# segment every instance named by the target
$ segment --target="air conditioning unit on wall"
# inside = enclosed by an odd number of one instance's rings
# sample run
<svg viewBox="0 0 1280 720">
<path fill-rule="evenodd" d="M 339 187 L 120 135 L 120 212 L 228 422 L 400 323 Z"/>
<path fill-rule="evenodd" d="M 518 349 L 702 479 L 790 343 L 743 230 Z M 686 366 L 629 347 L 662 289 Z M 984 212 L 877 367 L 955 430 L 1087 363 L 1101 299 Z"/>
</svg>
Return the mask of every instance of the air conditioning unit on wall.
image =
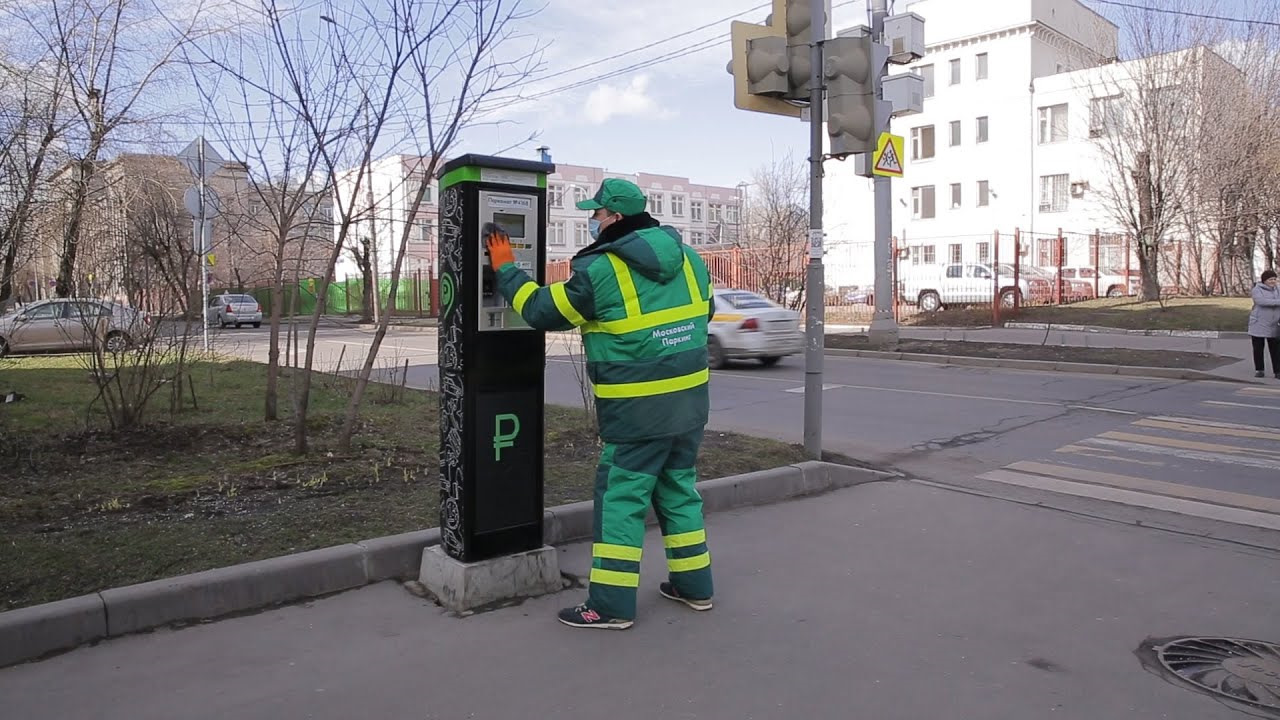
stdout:
<svg viewBox="0 0 1280 720">
<path fill-rule="evenodd" d="M 1071 182 L 1070 189 L 1070 193 L 1073 198 L 1081 198 L 1089 188 L 1089 183 L 1086 181 Z"/>
</svg>

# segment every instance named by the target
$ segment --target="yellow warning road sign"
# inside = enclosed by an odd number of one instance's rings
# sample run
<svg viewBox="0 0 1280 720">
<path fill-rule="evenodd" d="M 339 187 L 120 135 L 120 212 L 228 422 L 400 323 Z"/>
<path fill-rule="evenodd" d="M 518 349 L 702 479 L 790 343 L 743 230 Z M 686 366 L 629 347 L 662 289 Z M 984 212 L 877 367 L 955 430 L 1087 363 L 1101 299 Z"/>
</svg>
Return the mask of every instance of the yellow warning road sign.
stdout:
<svg viewBox="0 0 1280 720">
<path fill-rule="evenodd" d="M 884 131 L 879 137 L 877 147 L 873 160 L 873 174 L 881 176 L 896 177 L 903 177 L 903 159 L 904 137 L 893 135 Z"/>
</svg>

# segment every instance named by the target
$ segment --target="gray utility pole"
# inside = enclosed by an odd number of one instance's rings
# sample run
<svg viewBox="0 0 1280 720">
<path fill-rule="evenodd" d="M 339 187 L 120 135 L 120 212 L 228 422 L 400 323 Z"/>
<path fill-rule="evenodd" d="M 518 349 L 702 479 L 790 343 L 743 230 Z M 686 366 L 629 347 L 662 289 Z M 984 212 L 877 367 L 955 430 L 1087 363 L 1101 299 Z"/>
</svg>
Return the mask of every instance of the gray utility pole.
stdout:
<svg viewBox="0 0 1280 720">
<path fill-rule="evenodd" d="M 201 285 L 202 325 L 203 349 L 207 354 L 210 349 L 208 307 L 208 279 L 207 256 L 210 251 L 207 235 L 206 223 L 208 218 L 206 183 L 206 168 L 205 143 L 202 135 L 199 139 L 198 156 L 199 171 L 198 176 L 199 207 L 200 211 L 197 224 L 195 246 L 199 248 L 198 263 Z"/>
<path fill-rule="evenodd" d="M 890 238 L 892 215 L 892 201 L 891 178 L 875 174 L 873 181 L 874 205 L 873 253 L 875 273 L 874 292 L 874 311 L 868 331 L 868 340 L 875 344 L 889 344 L 898 342 L 899 328 L 893 312 L 894 293 L 893 282 L 893 266 L 896 260 L 893 256 Z M 887 0 L 871 0 L 869 7 L 872 37 L 878 43 L 887 44 L 884 32 L 885 19 L 888 15 Z M 873 77 L 874 97 L 883 98 L 884 77 L 879 71 Z M 876 127 L 877 134 L 890 130 L 887 121 L 883 127 Z"/>
<path fill-rule="evenodd" d="M 803 435 L 806 454 L 813 459 L 822 459 L 822 399 L 825 340 L 825 270 L 823 262 L 824 245 L 822 192 L 824 151 L 823 102 L 823 43 L 826 39 L 825 0 L 810 0 L 811 68 L 809 112 L 810 132 L 810 212 L 809 255 L 806 278 L 806 329 L 804 423 Z"/>
<path fill-rule="evenodd" d="M 217 197 L 206 184 L 207 178 L 212 177 L 226 162 L 201 136 L 192 141 L 177 157 L 197 179 L 197 185 L 185 191 L 184 202 L 186 208 L 193 218 L 193 248 L 200 277 L 202 316 L 202 335 L 204 352 L 210 350 L 208 307 L 208 256 L 212 249 L 212 221 L 220 212 L 220 203 Z"/>
</svg>

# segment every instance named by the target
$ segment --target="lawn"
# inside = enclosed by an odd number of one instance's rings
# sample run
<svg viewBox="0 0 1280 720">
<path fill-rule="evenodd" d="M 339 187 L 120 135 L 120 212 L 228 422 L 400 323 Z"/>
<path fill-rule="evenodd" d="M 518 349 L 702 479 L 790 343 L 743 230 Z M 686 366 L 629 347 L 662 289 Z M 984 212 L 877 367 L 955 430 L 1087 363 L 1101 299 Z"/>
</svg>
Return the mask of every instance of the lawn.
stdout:
<svg viewBox="0 0 1280 720">
<path fill-rule="evenodd" d="M 290 423 L 262 421 L 264 365 L 235 361 L 202 363 L 191 375 L 198 408 L 171 415 L 167 395 L 158 396 L 145 429 L 110 431 L 103 417 L 86 410 L 96 391 L 81 360 L 75 357 L 0 358 L 0 395 L 14 389 L 26 398 L 0 408 L 0 611 L 133 583 L 437 525 L 438 414 L 435 394 L 410 389 L 397 396 L 378 385 L 367 396 L 360 429 L 350 452 L 337 452 L 333 445 L 352 381 L 324 374 L 314 386 L 310 427 L 313 451 L 305 457 L 293 456 Z M 549 506 L 590 498 L 598 446 L 587 417 L 580 409 L 546 408 L 545 502 Z M 778 442 L 732 434 L 708 433 L 698 464 L 703 478 L 715 478 L 804 460 L 802 449 Z M 281 408 L 288 407 L 288 377 L 281 384 Z"/>
<path fill-rule="evenodd" d="M 1127 329 L 1227 331 L 1245 332 L 1247 328 L 1249 314 L 1252 304 L 1250 298 L 1218 297 L 1180 297 L 1168 299 L 1163 305 L 1157 302 L 1142 302 L 1134 298 L 1106 298 L 1067 305 L 1023 308 L 1016 312 L 1001 312 L 1001 321 L 1086 325 Z M 919 313 L 903 319 L 903 325 L 963 327 L 991 325 L 992 310 L 988 306 L 980 308 L 956 308 L 934 313 Z"/>
</svg>

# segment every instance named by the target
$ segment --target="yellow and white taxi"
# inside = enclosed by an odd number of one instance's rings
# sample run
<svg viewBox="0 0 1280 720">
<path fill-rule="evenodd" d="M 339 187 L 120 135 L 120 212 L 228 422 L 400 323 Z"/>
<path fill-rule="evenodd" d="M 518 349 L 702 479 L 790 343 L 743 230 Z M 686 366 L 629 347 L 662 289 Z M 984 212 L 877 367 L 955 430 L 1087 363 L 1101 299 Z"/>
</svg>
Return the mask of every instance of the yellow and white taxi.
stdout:
<svg viewBox="0 0 1280 720">
<path fill-rule="evenodd" d="M 799 313 L 782 307 L 762 296 L 746 290 L 718 289 L 713 292 L 714 312 L 710 325 L 708 343 L 709 363 L 712 368 L 723 368 L 727 362 L 737 359 L 756 359 L 766 366 L 776 365 L 783 357 L 801 353 L 804 348 L 804 335 L 801 329 Z"/>
</svg>

